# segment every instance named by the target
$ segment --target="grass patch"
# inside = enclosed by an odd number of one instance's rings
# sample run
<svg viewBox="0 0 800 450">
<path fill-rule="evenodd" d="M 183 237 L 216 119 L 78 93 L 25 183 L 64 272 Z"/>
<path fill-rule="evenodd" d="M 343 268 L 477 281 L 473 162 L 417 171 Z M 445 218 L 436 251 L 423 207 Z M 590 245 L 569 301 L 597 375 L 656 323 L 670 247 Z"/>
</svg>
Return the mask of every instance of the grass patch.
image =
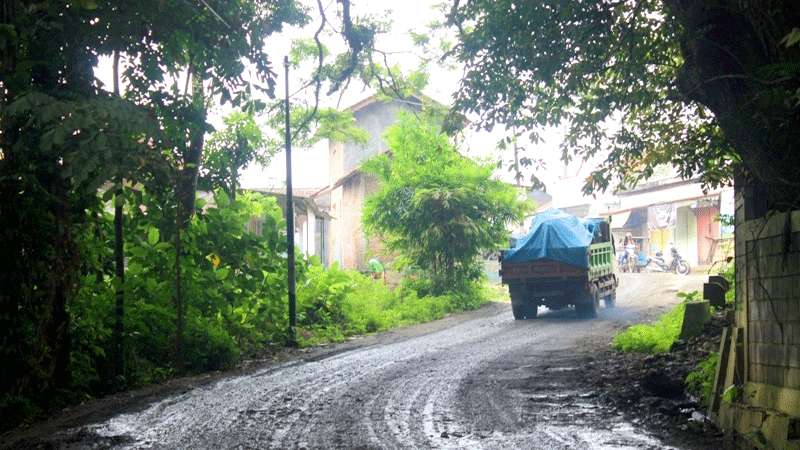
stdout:
<svg viewBox="0 0 800 450">
<path fill-rule="evenodd" d="M 631 326 L 614 337 L 611 345 L 616 349 L 625 352 L 660 353 L 668 352 L 675 341 L 679 337 L 682 325 L 685 308 L 685 303 L 680 303 L 676 307 L 664 314 L 655 322 L 651 324 L 639 324 Z"/>
<path fill-rule="evenodd" d="M 504 284 L 498 283 L 490 283 L 488 282 L 484 284 L 484 296 L 491 301 L 496 302 L 510 303 L 511 301 L 508 286 Z"/>
<path fill-rule="evenodd" d="M 298 287 L 298 340 L 300 345 L 306 347 L 328 342 L 339 342 L 351 336 L 383 331 L 393 328 L 436 320 L 452 312 L 475 309 L 494 297 L 484 283 L 476 284 L 463 293 L 437 296 L 420 295 L 409 283 L 393 290 L 381 282 L 351 270 L 344 270 L 335 265 L 327 269 L 313 264 L 308 270 L 304 284 Z"/>
<path fill-rule="evenodd" d="M 711 397 L 717 367 L 719 360 L 719 354 L 713 351 L 710 355 L 686 376 L 685 385 L 688 392 L 699 398 L 704 405 L 708 405 Z"/>
</svg>

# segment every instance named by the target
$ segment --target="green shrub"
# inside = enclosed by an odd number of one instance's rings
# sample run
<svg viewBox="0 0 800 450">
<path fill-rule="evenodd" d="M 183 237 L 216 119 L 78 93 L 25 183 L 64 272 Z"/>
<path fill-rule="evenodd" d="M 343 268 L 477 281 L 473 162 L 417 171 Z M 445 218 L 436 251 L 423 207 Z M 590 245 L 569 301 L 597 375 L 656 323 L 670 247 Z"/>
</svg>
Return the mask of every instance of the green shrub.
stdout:
<svg viewBox="0 0 800 450">
<path fill-rule="evenodd" d="M 720 274 L 729 282 L 730 286 L 729 290 L 725 294 L 725 300 L 726 304 L 731 304 L 735 303 L 736 282 L 735 275 L 735 264 L 731 263 L 728 263 L 725 268 Z"/>
<path fill-rule="evenodd" d="M 208 320 L 195 311 L 191 311 L 187 318 L 184 361 L 188 369 L 194 371 L 200 371 L 217 370 L 232 367 L 239 359 L 240 351 L 236 343 L 219 319 Z"/>
<path fill-rule="evenodd" d="M 487 301 L 486 290 L 480 283 L 473 282 L 459 293 L 439 296 L 421 295 L 421 291 L 425 293 L 430 282 L 418 279 L 405 281 L 394 291 L 380 281 L 350 270 L 344 270 L 335 265 L 326 269 L 313 262 L 307 269 L 305 281 L 298 286 L 298 340 L 301 346 L 315 345 L 324 342 L 336 342 L 353 335 L 383 331 L 391 328 L 425 322 L 442 318 L 448 313 L 476 308 Z"/>
<path fill-rule="evenodd" d="M 57 404 L 66 404 L 130 387 L 162 381 L 179 373 L 175 365 L 176 338 L 174 212 L 165 200 L 140 191 L 137 200 L 126 203 L 125 240 L 126 273 L 124 329 L 125 377 L 113 377 L 113 340 L 115 289 L 112 259 L 113 216 L 105 211 L 91 217 L 98 225 L 97 233 L 86 234 L 80 243 L 84 267 L 75 298 L 69 303 L 73 384 L 57 399 L 5 393 L 0 398 L 0 417 L 30 418 Z M 284 225 L 282 212 L 274 198 L 241 192 L 234 201 L 221 191 L 215 194 L 216 207 L 206 207 L 199 198 L 195 215 L 182 235 L 181 279 L 185 311 L 181 371 L 194 372 L 223 369 L 236 364 L 242 356 L 261 351 L 268 345 L 285 343 L 288 319 Z M 309 262 L 299 257 L 297 263 L 298 339 L 303 346 L 343 340 L 353 335 L 383 331 L 395 327 L 438 319 L 450 312 L 475 308 L 486 300 L 479 281 L 464 282 L 447 295 L 430 296 L 431 280 L 424 277 L 395 289 L 362 274 L 334 266 L 326 269 L 314 258 Z M 254 216 L 263 219 L 261 235 L 248 231 L 248 223 Z M 0 421 L 0 427 L 7 428 L 13 423 Z"/>
<path fill-rule="evenodd" d="M 275 199 L 251 193 L 240 193 L 234 201 L 219 191 L 215 196 L 216 207 L 204 208 L 204 202 L 198 198 L 198 211 L 182 235 L 183 249 L 181 277 L 186 314 L 182 358 L 187 371 L 213 370 L 229 367 L 237 362 L 241 355 L 255 352 L 271 342 L 283 342 L 286 334 L 286 268 L 282 213 Z M 111 376 L 114 282 L 109 265 L 113 219 L 109 213 L 102 216 L 100 235 L 106 238 L 105 242 L 89 235 L 82 244 L 87 267 L 77 295 L 70 305 L 74 391 L 96 395 L 125 387 L 161 381 L 174 374 L 175 346 L 174 266 L 175 262 L 173 211 L 163 206 L 164 201 L 145 192 L 140 197 L 142 208 L 129 206 L 125 234 L 126 273 L 125 298 L 125 384 Z M 247 224 L 254 217 L 263 218 L 262 234 L 247 232 Z M 298 279 L 303 280 L 305 265 L 301 259 L 298 265 Z"/>
<path fill-rule="evenodd" d="M 661 353 L 668 352 L 675 341 L 679 337 L 682 325 L 685 307 L 685 303 L 680 303 L 675 308 L 664 314 L 655 322 L 651 324 L 637 324 L 629 327 L 614 337 L 612 345 L 615 349 L 626 352 Z"/>
<path fill-rule="evenodd" d="M 688 374 L 685 380 L 685 385 L 688 392 L 698 397 L 703 405 L 708 405 L 711 397 L 717 366 L 719 362 L 719 353 L 712 352 L 705 360 L 699 363 L 697 367 Z"/>
</svg>

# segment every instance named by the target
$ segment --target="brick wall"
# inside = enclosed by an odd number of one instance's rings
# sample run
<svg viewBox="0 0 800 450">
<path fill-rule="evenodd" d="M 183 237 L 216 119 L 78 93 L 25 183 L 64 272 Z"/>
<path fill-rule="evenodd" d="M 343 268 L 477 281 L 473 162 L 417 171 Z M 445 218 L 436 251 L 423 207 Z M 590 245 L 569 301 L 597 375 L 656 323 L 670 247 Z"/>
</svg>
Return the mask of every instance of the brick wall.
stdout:
<svg viewBox="0 0 800 450">
<path fill-rule="evenodd" d="M 743 222 L 737 229 L 737 250 L 736 254 L 737 276 L 737 301 L 747 320 L 746 337 L 747 346 L 746 381 L 800 390 L 800 210 L 789 214 L 776 214 L 766 218 Z"/>
</svg>

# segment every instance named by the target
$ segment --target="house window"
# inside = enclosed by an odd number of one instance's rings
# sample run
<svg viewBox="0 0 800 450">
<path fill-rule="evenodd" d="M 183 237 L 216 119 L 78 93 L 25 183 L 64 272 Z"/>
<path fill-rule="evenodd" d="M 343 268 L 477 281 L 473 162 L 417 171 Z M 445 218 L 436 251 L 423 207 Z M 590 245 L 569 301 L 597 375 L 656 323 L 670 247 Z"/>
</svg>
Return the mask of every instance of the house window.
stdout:
<svg viewBox="0 0 800 450">
<path fill-rule="evenodd" d="M 315 253 L 320 259 L 325 266 L 327 266 L 327 231 L 325 217 L 316 217 L 314 242 L 315 248 Z"/>
</svg>

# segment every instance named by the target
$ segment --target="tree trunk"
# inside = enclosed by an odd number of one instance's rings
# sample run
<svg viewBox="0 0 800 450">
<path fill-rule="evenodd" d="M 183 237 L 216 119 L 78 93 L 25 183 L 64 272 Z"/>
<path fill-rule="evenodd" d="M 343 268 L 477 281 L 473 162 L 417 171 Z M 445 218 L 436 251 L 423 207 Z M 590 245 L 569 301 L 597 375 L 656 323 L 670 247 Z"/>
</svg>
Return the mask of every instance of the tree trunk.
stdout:
<svg viewBox="0 0 800 450">
<path fill-rule="evenodd" d="M 185 315 L 185 303 L 182 293 L 181 267 L 182 261 L 182 248 L 181 231 L 187 228 L 194 213 L 198 174 L 203 150 L 206 115 L 202 73 L 200 70 L 195 71 L 189 70 L 192 77 L 192 99 L 196 109 L 197 116 L 190 130 L 190 138 L 188 148 L 183 157 L 183 166 L 179 174 L 177 190 L 178 194 L 176 214 L 175 257 L 175 295 L 174 300 L 176 312 L 175 361 L 176 368 L 180 371 L 184 369 L 183 348 L 183 342 Z"/>
<path fill-rule="evenodd" d="M 757 217 L 770 210 L 783 211 L 800 208 L 800 111 L 796 105 L 800 76 L 796 70 L 800 47 L 787 48 L 780 42 L 792 29 L 800 24 L 800 3 L 795 0 L 665 0 L 665 4 L 683 29 L 681 48 L 685 60 L 678 81 L 679 90 L 687 99 L 707 106 L 715 115 L 726 137 L 742 158 L 744 176 L 754 185 L 759 185 L 764 194 Z"/>
<path fill-rule="evenodd" d="M 185 228 L 194 213 L 198 174 L 204 146 L 204 139 L 206 120 L 206 115 L 203 83 L 202 82 L 202 72 L 197 71 L 192 81 L 192 98 L 197 116 L 191 126 L 189 145 L 183 156 L 183 166 L 180 173 L 179 181 L 180 227 Z"/>
<path fill-rule="evenodd" d="M 72 224 L 69 212 L 67 192 L 62 180 L 54 180 L 56 197 L 54 213 L 58 232 L 53 236 L 54 242 L 53 270 L 49 295 L 50 301 L 49 319 L 46 323 L 46 341 L 49 348 L 53 386 L 56 389 L 65 389 L 71 384 L 70 361 L 71 346 L 69 330 L 69 315 L 67 311 L 67 303 L 73 290 L 73 275 L 76 267 L 75 260 L 75 245 L 72 234 Z"/>
<path fill-rule="evenodd" d="M 183 247 L 181 239 L 181 231 L 187 228 L 191 219 L 194 214 L 195 200 L 197 193 L 197 178 L 203 154 L 206 120 L 205 97 L 203 90 L 203 71 L 190 66 L 188 77 L 192 77 L 192 100 L 197 114 L 189 131 L 189 145 L 183 155 L 183 166 L 178 176 L 178 185 L 176 190 L 178 194 L 175 226 L 175 365 L 179 372 L 184 369 L 183 348 L 184 318 L 186 307 L 183 296 L 183 289 L 181 275 L 181 266 Z"/>
</svg>

